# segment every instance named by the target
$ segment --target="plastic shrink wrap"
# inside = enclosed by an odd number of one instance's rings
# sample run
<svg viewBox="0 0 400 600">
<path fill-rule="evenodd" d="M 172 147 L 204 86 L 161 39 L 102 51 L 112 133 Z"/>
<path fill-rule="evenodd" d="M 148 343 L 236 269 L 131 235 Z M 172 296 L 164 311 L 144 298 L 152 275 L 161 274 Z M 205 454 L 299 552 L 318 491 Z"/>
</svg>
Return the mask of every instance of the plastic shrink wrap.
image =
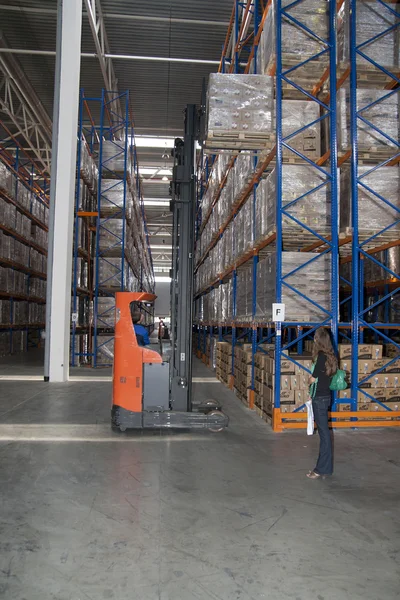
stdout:
<svg viewBox="0 0 400 600">
<path fill-rule="evenodd" d="M 363 47 L 362 52 L 376 63 L 390 68 L 399 66 L 400 62 L 399 29 L 395 26 L 398 21 L 394 12 L 384 9 L 377 1 L 357 0 L 356 29 L 357 45 L 360 46 L 373 38 L 377 38 L 373 42 Z M 348 63 L 350 59 L 350 0 L 345 0 L 341 7 L 338 15 L 337 54 L 339 63 Z M 374 67 L 357 53 L 357 62 L 370 69 Z M 377 36 L 377 34 L 386 31 L 385 35 Z"/>
<path fill-rule="evenodd" d="M 380 231 L 390 226 L 384 234 L 387 239 L 397 239 L 400 231 L 400 189 L 399 166 L 383 167 L 372 171 L 370 166 L 359 166 L 358 175 L 364 185 L 358 185 L 358 222 L 359 232 L 363 234 Z M 340 231 L 348 233 L 351 227 L 351 173 L 349 168 L 343 168 L 341 172 L 340 187 Z M 383 201 L 382 198 L 389 202 L 392 206 Z"/>
<path fill-rule="evenodd" d="M 271 134 L 273 129 L 273 100 L 274 94 L 272 77 L 261 75 L 224 74 L 216 73 L 210 75 L 209 81 L 207 105 L 207 142 L 213 141 L 228 132 L 246 133 L 249 138 L 253 135 L 261 136 Z"/>
<path fill-rule="evenodd" d="M 315 257 L 314 253 L 282 252 L 282 276 L 284 281 L 298 292 L 296 292 L 282 284 L 282 301 L 285 305 L 285 321 L 295 321 L 318 322 L 326 319 L 328 315 L 325 311 L 330 311 L 331 293 L 331 268 L 330 257 L 326 255 Z M 258 287 L 257 292 L 257 319 L 272 320 L 272 305 L 276 300 L 276 254 L 271 254 L 258 263 L 257 278 Z M 318 304 L 321 308 L 317 307 L 311 302 L 307 298 Z M 298 269 L 292 276 L 288 274 Z"/>
<path fill-rule="evenodd" d="M 392 149 L 397 151 L 397 142 L 399 134 L 399 94 L 395 91 L 368 89 L 357 89 L 357 110 L 362 111 L 361 116 L 369 122 L 372 126 L 359 119 L 357 125 L 358 152 L 367 152 L 373 150 Z M 348 86 L 338 91 L 338 149 L 344 152 L 350 149 L 351 145 L 350 128 L 350 92 Z"/>
</svg>

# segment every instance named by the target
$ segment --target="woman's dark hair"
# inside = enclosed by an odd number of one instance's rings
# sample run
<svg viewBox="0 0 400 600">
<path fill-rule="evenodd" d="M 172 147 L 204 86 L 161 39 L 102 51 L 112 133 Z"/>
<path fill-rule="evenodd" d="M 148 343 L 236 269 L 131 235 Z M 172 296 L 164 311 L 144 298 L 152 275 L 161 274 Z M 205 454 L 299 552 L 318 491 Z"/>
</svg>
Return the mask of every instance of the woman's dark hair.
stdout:
<svg viewBox="0 0 400 600">
<path fill-rule="evenodd" d="M 326 356 L 326 374 L 331 377 L 335 374 L 338 368 L 338 362 L 334 351 L 329 333 L 325 328 L 320 328 L 316 330 L 314 337 L 314 344 L 313 348 L 312 357 L 314 362 L 317 360 L 319 352 L 323 352 Z"/>
</svg>

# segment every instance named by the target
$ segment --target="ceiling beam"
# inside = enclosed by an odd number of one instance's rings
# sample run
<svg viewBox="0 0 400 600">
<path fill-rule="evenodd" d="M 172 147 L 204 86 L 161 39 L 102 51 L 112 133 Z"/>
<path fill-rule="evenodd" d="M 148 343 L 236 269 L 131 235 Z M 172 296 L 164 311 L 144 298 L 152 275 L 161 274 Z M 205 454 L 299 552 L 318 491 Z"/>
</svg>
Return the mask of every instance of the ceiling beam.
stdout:
<svg viewBox="0 0 400 600">
<path fill-rule="evenodd" d="M 104 13 L 104 17 L 108 19 L 157 22 L 172 23 L 178 23 L 190 25 L 203 25 L 210 28 L 212 26 L 224 28 L 228 27 L 229 22 L 225 21 L 194 19 L 174 18 L 145 15 L 136 15 L 121 13 Z M 43 15 L 52 15 L 55 17 L 58 12 L 54 9 L 36 7 L 12 6 L 0 4 L 0 10 L 30 14 Z"/>
<path fill-rule="evenodd" d="M 49 173 L 52 138 L 52 121 L 19 63 L 10 53 L 0 54 L 0 72 L 4 75 L 0 89 L 0 110 L 12 124 L 15 129 L 13 132 L 14 136 L 21 136 L 23 140 L 22 146 L 29 146 L 29 151 L 33 153 L 41 168 Z M 9 51 L 9 44 L 4 36 L 0 31 L 0 50 Z"/>
<path fill-rule="evenodd" d="M 35 110 L 35 108 L 20 88 L 17 81 L 12 75 L 0 57 L 0 69 L 5 75 L 5 80 L 0 93 L 0 112 L 5 114 L 12 123 L 15 129 L 13 132 L 14 137 L 21 136 L 28 147 L 30 152 L 32 152 L 40 166 L 45 172 L 50 173 L 51 143 Z"/>
<path fill-rule="evenodd" d="M 122 110 L 120 101 L 115 99 L 115 91 L 118 96 L 118 83 L 111 58 L 109 54 L 110 50 L 108 39 L 104 23 L 103 15 L 100 0 L 84 0 L 94 43 L 106 91 L 109 92 L 114 92 L 114 94 L 108 94 L 108 99 L 115 107 L 120 119 L 122 119 Z"/>
</svg>

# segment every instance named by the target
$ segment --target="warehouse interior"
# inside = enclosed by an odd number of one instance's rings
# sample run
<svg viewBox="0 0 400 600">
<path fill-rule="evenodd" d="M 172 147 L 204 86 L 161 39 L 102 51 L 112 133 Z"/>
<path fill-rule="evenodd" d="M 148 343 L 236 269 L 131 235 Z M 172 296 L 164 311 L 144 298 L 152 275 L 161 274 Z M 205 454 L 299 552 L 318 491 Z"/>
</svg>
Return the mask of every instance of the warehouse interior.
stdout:
<svg viewBox="0 0 400 600">
<path fill-rule="evenodd" d="M 400 176 L 399 169 L 400 3 L 396 0 L 147 0 L 11 0 L 0 3 L 0 457 L 1 507 L 0 598 L 7 600 L 96 600 L 100 598 L 158 600 L 358 600 L 399 598 L 400 273 Z M 333 449 L 333 475 L 312 470 L 319 452 L 320 424 L 310 413 L 310 380 L 314 368 L 315 332 L 327 330 L 345 383 L 329 392 L 329 436 Z"/>
</svg>

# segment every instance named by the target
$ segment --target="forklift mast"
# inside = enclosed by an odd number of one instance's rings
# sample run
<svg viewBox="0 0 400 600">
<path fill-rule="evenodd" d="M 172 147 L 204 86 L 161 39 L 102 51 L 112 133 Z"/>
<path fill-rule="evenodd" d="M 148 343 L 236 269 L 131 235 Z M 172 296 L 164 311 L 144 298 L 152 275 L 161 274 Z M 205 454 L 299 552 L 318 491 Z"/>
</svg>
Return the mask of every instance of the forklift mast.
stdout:
<svg viewBox="0 0 400 600">
<path fill-rule="evenodd" d="M 198 116 L 196 105 L 188 105 L 186 109 L 184 139 L 176 139 L 172 155 L 174 159 L 173 175 L 171 185 L 171 208 L 173 216 L 172 266 L 171 275 L 171 348 L 170 371 L 172 409 L 177 411 L 190 412 L 192 408 L 192 323 L 193 301 L 194 245 L 194 230 L 196 206 L 196 140 L 198 125 Z"/>
</svg>

